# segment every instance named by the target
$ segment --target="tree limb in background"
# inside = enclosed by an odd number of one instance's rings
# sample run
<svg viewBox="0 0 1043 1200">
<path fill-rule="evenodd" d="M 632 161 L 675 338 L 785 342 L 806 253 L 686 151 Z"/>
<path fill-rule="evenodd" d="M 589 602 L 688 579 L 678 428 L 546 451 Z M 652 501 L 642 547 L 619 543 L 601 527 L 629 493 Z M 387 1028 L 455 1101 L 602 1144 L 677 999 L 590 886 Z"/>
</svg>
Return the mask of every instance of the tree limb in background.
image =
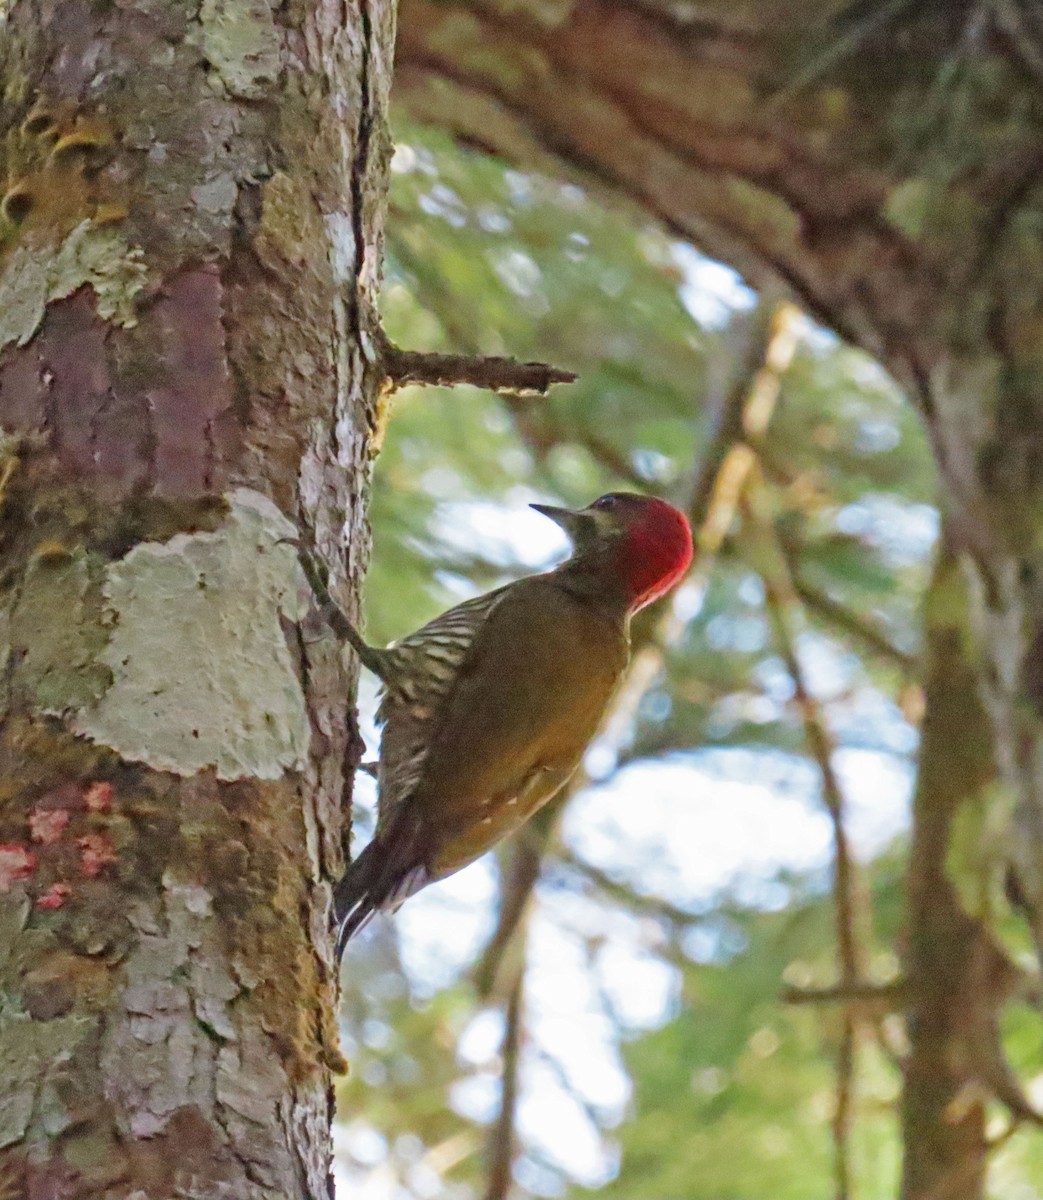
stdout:
<svg viewBox="0 0 1043 1200">
<path fill-rule="evenodd" d="M 919 656 L 905 651 L 895 644 L 881 627 L 869 617 L 857 613 L 802 576 L 800 559 L 804 546 L 791 530 L 777 528 L 779 543 L 786 558 L 796 591 L 807 610 L 861 643 L 871 652 L 897 667 L 907 676 L 913 676 L 919 665 Z M 777 459 L 774 446 L 763 445 L 758 456 L 758 471 L 763 480 L 774 488 L 789 492 L 800 492 L 802 511 L 807 515 L 831 503 L 826 494 L 815 489 L 810 498 L 805 480 Z"/>
<path fill-rule="evenodd" d="M 862 643 L 864 647 L 884 660 L 896 666 L 906 675 L 913 675 L 918 665 L 918 657 L 901 649 L 891 641 L 878 625 L 832 598 L 828 593 L 802 579 L 797 571 L 796 554 L 791 546 L 783 548 L 789 561 L 795 591 L 805 608 L 849 636 Z"/>
<path fill-rule="evenodd" d="M 543 854 L 555 825 L 563 798 L 560 793 L 527 823 L 514 839 L 501 870 L 501 897 L 496 928 L 473 973 L 473 980 L 479 996 L 484 1000 L 509 993 L 510 983 L 504 984 L 504 977 L 513 974 L 504 967 L 509 952 L 517 975 L 517 951 L 534 888 L 540 873 Z M 571 796 L 571 787 L 566 787 L 566 793 Z"/>
<path fill-rule="evenodd" d="M 538 1062 L 554 1079 L 558 1087 L 586 1116 L 592 1127 L 597 1128 L 602 1124 L 603 1116 L 596 1105 L 591 1102 L 577 1087 L 558 1057 L 542 1049 L 536 1049 L 535 1056 Z"/>
<path fill-rule="evenodd" d="M 626 455 L 618 450 L 607 440 L 588 428 L 580 433 L 578 439 L 583 447 L 601 466 L 643 491 L 649 488 L 653 481 L 646 478 L 635 468 Z"/>
<path fill-rule="evenodd" d="M 516 1145 L 515 1122 L 519 1088 L 520 1049 L 523 1036 L 524 1008 L 524 968 L 519 967 L 506 1004 L 504 1034 L 501 1046 L 501 1098 L 498 1116 L 490 1131 L 489 1150 L 489 1174 L 484 1200 L 508 1200 L 511 1190 L 513 1165 Z"/>
<path fill-rule="evenodd" d="M 903 979 L 887 983 L 861 982 L 845 983 L 819 988 L 790 987 L 783 990 L 779 997 L 782 1002 L 796 1006 L 841 1003 L 863 1007 L 874 1010 L 895 1011 L 901 1008 L 908 995 L 908 985 Z"/>
<path fill-rule="evenodd" d="M 843 982 L 850 984 L 859 978 L 861 953 L 858 934 L 860 900 L 856 879 L 856 871 L 844 825 L 845 802 L 834 762 L 836 747 L 819 703 L 810 690 L 796 647 L 795 615 L 799 612 L 800 600 L 772 524 L 758 508 L 758 500 L 744 502 L 745 513 L 762 538 L 771 539 L 758 565 L 765 590 L 767 611 L 778 649 L 791 679 L 809 750 L 818 767 L 822 781 L 823 797 L 833 829 L 836 880 L 837 938 Z"/>
<path fill-rule="evenodd" d="M 756 562 L 765 590 L 767 612 L 777 647 L 790 676 L 809 751 L 819 767 L 823 797 L 832 824 L 834 856 L 833 894 L 841 989 L 851 990 L 864 986 L 864 954 L 860 935 L 869 925 L 868 899 L 860 885 L 844 823 L 845 801 L 834 763 L 836 747 L 819 704 L 810 689 L 797 651 L 794 615 L 799 611 L 800 602 L 789 567 L 767 507 L 765 489 L 753 487 L 744 495 L 743 508 L 751 538 L 756 542 Z M 852 1004 L 844 1005 L 837 1062 L 836 1104 L 833 1123 L 837 1200 L 847 1200 L 851 1193 L 850 1141 L 856 1101 L 855 1074 L 858 1032 L 858 1021 Z"/>
<path fill-rule="evenodd" d="M 1008 40 L 1009 47 L 1025 69 L 1043 86 L 1043 23 L 1037 10 L 1022 6 L 1018 0 L 994 0 L 994 19 L 998 29 Z"/>
<path fill-rule="evenodd" d="M 991 870 L 979 838 L 959 832 L 967 813 L 983 812 L 997 785 L 996 753 L 975 673 L 976 646 L 967 629 L 967 576 L 953 550 L 951 531 L 944 523 L 933 578 L 925 601 L 925 672 L 926 716 L 922 726 L 907 879 L 907 936 L 904 957 L 909 990 L 906 1008 L 910 1047 L 903 1066 L 902 1132 L 905 1149 L 902 1196 L 917 1200 L 950 1195 L 959 1200 L 979 1200 L 985 1193 L 987 1153 L 987 1102 L 994 1097 L 1009 1110 L 1013 1124 L 1041 1122 L 1005 1055 L 1000 1024 L 1002 1010 L 1015 997 L 1038 1005 L 1040 980 L 1010 959 L 997 937 L 989 904 L 975 906 L 973 892 L 984 892 L 980 879 Z"/>
<path fill-rule="evenodd" d="M 702 915 L 679 907 L 658 896 L 637 892 L 625 882 L 615 879 L 607 872 L 581 858 L 568 848 L 563 848 L 556 852 L 562 863 L 586 878 L 609 897 L 640 913 L 655 917 L 681 928 L 688 928 L 703 921 Z"/>
</svg>

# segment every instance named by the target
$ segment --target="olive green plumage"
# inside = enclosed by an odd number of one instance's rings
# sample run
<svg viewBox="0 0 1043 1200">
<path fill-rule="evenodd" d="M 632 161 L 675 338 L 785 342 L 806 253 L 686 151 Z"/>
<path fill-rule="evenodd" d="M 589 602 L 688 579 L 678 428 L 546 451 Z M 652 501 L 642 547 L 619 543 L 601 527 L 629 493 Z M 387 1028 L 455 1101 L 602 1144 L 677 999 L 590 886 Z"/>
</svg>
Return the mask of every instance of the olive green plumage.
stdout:
<svg viewBox="0 0 1043 1200">
<path fill-rule="evenodd" d="M 665 592 L 682 575 L 692 556 L 691 536 L 683 516 L 663 501 L 613 493 L 579 512 L 535 506 L 568 531 L 576 548 L 570 559 L 555 570 L 515 582 L 452 609 L 384 651 L 366 645 L 330 597 L 323 570 L 302 546 L 302 564 L 329 625 L 383 681 L 384 692 L 377 718 L 383 727 L 380 756 L 378 826 L 372 841 L 350 867 L 334 892 L 340 949 L 375 911 L 390 911 L 422 887 L 467 865 L 519 826 L 560 790 L 579 764 L 628 662 L 630 613 Z"/>
</svg>

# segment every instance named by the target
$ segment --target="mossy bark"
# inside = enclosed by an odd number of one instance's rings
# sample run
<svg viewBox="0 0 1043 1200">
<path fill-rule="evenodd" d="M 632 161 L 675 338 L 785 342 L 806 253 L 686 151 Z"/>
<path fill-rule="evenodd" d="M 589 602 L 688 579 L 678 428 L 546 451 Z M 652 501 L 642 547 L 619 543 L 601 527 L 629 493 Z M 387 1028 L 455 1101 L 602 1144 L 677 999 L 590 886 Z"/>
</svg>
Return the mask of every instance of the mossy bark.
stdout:
<svg viewBox="0 0 1043 1200">
<path fill-rule="evenodd" d="M 125 6 L 15 0 L 0 23 L 0 630 L 0 1195 L 312 1197 L 329 1194 L 332 1072 L 341 1067 L 335 1024 L 337 985 L 328 932 L 330 880 L 341 874 L 354 745 L 351 679 L 335 646 L 310 621 L 290 538 L 305 519 L 341 572 L 345 598 L 355 596 L 368 553 L 365 496 L 378 380 L 370 352 L 388 153 L 385 111 L 393 28 L 391 0 L 282 5 L 234 0 Z"/>
<path fill-rule="evenodd" d="M 990 1091 L 979 1066 L 995 1049 L 983 1035 L 995 1025 L 999 999 L 989 978 L 990 945 L 985 927 L 966 912 L 950 869 L 954 827 L 962 810 L 984 807 L 996 773 L 992 743 L 968 655 L 965 585 L 954 556 L 946 549 L 940 557 L 926 606 L 925 710 L 914 812 L 914 828 L 908 879 L 908 936 L 904 959 L 909 986 L 908 1019 L 910 1049 L 906 1062 L 902 1116 L 904 1155 L 903 1200 L 975 1200 L 983 1195 L 986 1169 L 985 1100 Z"/>
</svg>

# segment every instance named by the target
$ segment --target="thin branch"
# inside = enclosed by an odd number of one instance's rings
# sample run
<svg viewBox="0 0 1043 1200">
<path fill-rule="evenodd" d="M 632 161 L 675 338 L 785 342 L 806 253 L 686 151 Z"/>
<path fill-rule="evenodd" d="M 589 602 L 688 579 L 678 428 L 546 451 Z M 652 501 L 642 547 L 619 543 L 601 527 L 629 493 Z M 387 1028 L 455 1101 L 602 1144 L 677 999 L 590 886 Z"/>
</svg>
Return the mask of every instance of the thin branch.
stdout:
<svg viewBox="0 0 1043 1200">
<path fill-rule="evenodd" d="M 523 1028 L 523 1006 L 524 972 L 519 970 L 506 1004 L 504 1033 L 501 1049 L 502 1070 L 500 1111 L 490 1133 L 489 1154 L 490 1165 L 485 1200 L 508 1200 L 511 1189 L 512 1172 L 516 1149 L 516 1115 L 519 1085 L 519 1067 Z"/>
<path fill-rule="evenodd" d="M 703 921 L 703 916 L 683 909 L 659 897 L 638 892 L 625 883 L 615 879 L 602 869 L 577 856 L 574 852 L 566 848 L 558 851 L 557 856 L 561 862 L 586 878 L 607 895 L 636 911 L 665 920 L 673 925 L 686 928 Z"/>
<path fill-rule="evenodd" d="M 526 824 L 514 840 L 501 873 L 501 900 L 494 932 L 473 972 L 474 984 L 480 997 L 486 999 L 500 992 L 509 950 L 518 951 L 519 933 L 528 914 L 532 895 L 541 870 L 542 860 L 556 822 L 562 799 L 560 794 Z"/>
<path fill-rule="evenodd" d="M 845 801 L 834 763 L 835 746 L 819 704 L 811 692 L 797 651 L 793 615 L 800 602 L 784 556 L 776 538 L 773 524 L 758 513 L 752 503 L 744 505 L 751 523 L 770 543 L 761 566 L 768 615 L 778 649 L 791 680 L 808 747 L 818 767 L 822 782 L 823 798 L 832 825 L 835 856 L 835 899 L 837 911 L 837 937 L 842 979 L 846 984 L 860 978 L 860 950 L 857 934 L 854 864 L 844 824 Z"/>
<path fill-rule="evenodd" d="M 431 1170 L 440 1175 L 444 1174 L 476 1153 L 478 1146 L 474 1128 L 469 1126 L 437 1143 L 428 1150 L 420 1160 L 420 1165 Z"/>
<path fill-rule="evenodd" d="M 875 625 L 835 600 L 824 591 L 807 582 L 794 573 L 794 589 L 805 607 L 860 642 L 868 649 L 897 666 L 906 674 L 911 674 L 916 670 L 918 663 L 917 657 L 900 649 Z M 792 570 L 794 561 L 787 550 Z"/>
<path fill-rule="evenodd" d="M 540 362 L 519 362 L 512 358 L 403 350 L 388 339 L 381 329 L 376 336 L 378 355 L 387 379 L 393 390 L 412 384 L 449 387 L 467 385 L 499 393 L 508 393 L 521 396 L 544 396 L 554 384 L 574 382 L 577 377 L 575 373 Z"/>
<path fill-rule="evenodd" d="M 693 471 L 687 502 L 690 519 L 697 528 L 703 525 L 712 503 L 724 461 L 734 446 L 746 438 L 760 441 L 767 430 L 778 389 L 769 385 L 786 371 L 794 349 L 788 338 L 794 331 L 799 309 L 765 295 L 751 317 L 737 361 L 733 366 L 724 393 L 714 398 L 715 420 L 712 438 Z"/>
<path fill-rule="evenodd" d="M 1043 85 L 1043 47 L 1027 24 L 1028 14 L 1023 11 L 1017 0 L 995 0 L 993 13 L 997 26 L 1009 41 L 1009 46 L 1022 65 L 1033 77 L 1037 84 Z"/>
<path fill-rule="evenodd" d="M 536 1049 L 535 1058 L 554 1078 L 561 1089 L 584 1113 L 594 1128 L 601 1128 L 605 1122 L 605 1113 L 601 1110 L 579 1091 L 569 1076 L 560 1058 L 542 1049 Z"/>
<path fill-rule="evenodd" d="M 650 486 L 651 481 L 641 475 L 632 465 L 626 455 L 617 450 L 610 442 L 589 429 L 585 429 L 577 435 L 576 440 L 591 456 L 598 464 L 637 488 L 644 489 Z"/>
<path fill-rule="evenodd" d="M 895 1011 L 901 1007 L 908 995 L 908 985 L 903 979 L 884 984 L 858 980 L 820 988 L 803 988 L 793 987 L 782 990 L 779 997 L 781 1002 L 795 1006 L 839 1003 Z"/>
<path fill-rule="evenodd" d="M 1015 1119 L 1010 1118 L 1007 1126 L 1001 1133 L 985 1139 L 985 1150 L 990 1156 L 994 1154 L 1006 1144 L 1010 1139 L 1021 1127 L 1022 1123 Z"/>
<path fill-rule="evenodd" d="M 807 544 L 790 532 L 776 527 L 775 538 L 784 557 L 796 593 L 804 607 L 861 643 L 872 652 L 896 665 L 907 675 L 915 673 L 919 666 L 919 656 L 904 651 L 894 644 L 876 623 L 854 612 L 833 598 L 824 590 L 808 582 L 801 574 L 801 555 Z M 790 482 L 788 478 L 778 480 L 780 486 L 785 487 Z M 758 462 L 759 469 L 764 467 L 763 455 Z"/>
<path fill-rule="evenodd" d="M 856 988 L 864 977 L 863 956 L 858 934 L 860 909 L 865 910 L 844 822 L 845 801 L 834 764 L 835 746 L 821 708 L 809 687 L 797 650 L 793 614 L 801 604 L 773 520 L 762 511 L 767 498 L 763 487 L 744 497 L 743 509 L 751 532 L 759 541 L 760 572 L 765 591 L 767 612 L 779 652 L 790 676 L 808 747 L 818 766 L 822 782 L 823 798 L 833 829 L 834 857 L 833 893 L 836 937 L 842 989 Z M 850 1141 L 855 1109 L 855 1060 L 857 1048 L 858 1023 L 850 1004 L 844 1010 L 837 1059 L 836 1101 L 833 1124 L 837 1200 L 847 1200 L 851 1193 Z"/>
<path fill-rule="evenodd" d="M 900 18 L 910 9 L 915 7 L 921 0 L 885 0 L 881 4 L 870 7 L 867 15 L 862 15 L 867 6 L 855 0 L 838 11 L 831 19 L 833 38 L 820 47 L 811 59 L 767 101 L 771 107 L 780 106 L 802 90 L 820 81 L 832 67 L 855 54 L 865 40 L 874 35 L 888 23 Z"/>
</svg>

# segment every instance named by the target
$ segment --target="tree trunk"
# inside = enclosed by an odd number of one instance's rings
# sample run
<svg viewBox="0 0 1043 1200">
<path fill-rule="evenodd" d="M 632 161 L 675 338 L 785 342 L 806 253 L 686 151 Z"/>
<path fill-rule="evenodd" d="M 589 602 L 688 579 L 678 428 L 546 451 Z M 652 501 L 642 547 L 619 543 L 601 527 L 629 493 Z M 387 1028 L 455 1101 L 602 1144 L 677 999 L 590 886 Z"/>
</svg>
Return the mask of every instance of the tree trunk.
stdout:
<svg viewBox="0 0 1043 1200">
<path fill-rule="evenodd" d="M 989 980 L 979 976 L 989 945 L 982 928 L 965 913 L 948 867 L 954 827 L 963 806 L 980 805 L 995 777 L 995 765 L 985 715 L 975 695 L 973 675 L 967 661 L 964 585 L 953 556 L 943 550 L 927 602 L 926 707 L 921 746 L 908 885 L 909 928 L 905 962 L 911 1000 L 908 1005 L 910 1050 L 906 1062 L 902 1117 L 905 1156 L 902 1200 L 952 1200 L 983 1195 L 986 1163 L 984 1087 L 973 1056 L 987 1052 L 981 1035 L 992 1028 L 997 1013 Z"/>
<path fill-rule="evenodd" d="M 970 582 L 968 670 L 990 724 L 1002 787 L 992 789 L 993 824 L 1007 806 L 1006 847 L 983 871 L 1012 868 L 1018 895 L 1043 954 L 1043 512 L 1043 259 L 1043 30 L 1033 5 L 979 0 L 911 0 L 903 4 L 789 0 L 635 0 L 401 0 L 396 96 L 414 114 L 450 128 L 462 141 L 540 168 L 570 170 L 593 187 L 637 202 L 679 235 L 743 272 L 754 284 L 777 279 L 819 320 L 876 357 L 908 390 L 922 416 L 936 456 L 952 546 Z M 951 796 L 922 783 L 913 853 L 935 856 L 913 866 L 911 942 L 919 946 L 954 917 L 951 892 L 917 890 L 943 859 Z M 907 1181 L 929 1177 L 947 1131 L 928 1125 L 948 1118 L 912 1079 L 906 1101 Z M 949 938 L 936 974 L 921 980 L 941 997 L 950 979 L 971 980 L 980 948 L 970 936 Z M 983 1176 L 977 1167 L 948 1199 L 977 1200 Z M 949 1149 L 963 1163 L 962 1125 Z M 974 924 L 988 913 L 963 913 Z M 923 1103 L 920 1121 L 908 1106 Z"/>
<path fill-rule="evenodd" d="M 368 552 L 364 506 L 371 427 L 379 381 L 367 355 L 380 253 L 387 152 L 385 117 L 393 18 L 392 0 L 274 7 L 265 0 L 93 6 L 70 0 L 16 0 L 0 18 L 1 148 L 6 186 L 0 202 L 0 662 L 0 1196 L 311 1198 L 328 1195 L 337 984 L 328 933 L 329 881 L 341 872 L 354 743 L 350 677 L 318 625 L 302 637 L 307 604 L 288 539 L 306 519 L 332 559 L 346 539 L 346 595 L 354 598 Z"/>
</svg>

